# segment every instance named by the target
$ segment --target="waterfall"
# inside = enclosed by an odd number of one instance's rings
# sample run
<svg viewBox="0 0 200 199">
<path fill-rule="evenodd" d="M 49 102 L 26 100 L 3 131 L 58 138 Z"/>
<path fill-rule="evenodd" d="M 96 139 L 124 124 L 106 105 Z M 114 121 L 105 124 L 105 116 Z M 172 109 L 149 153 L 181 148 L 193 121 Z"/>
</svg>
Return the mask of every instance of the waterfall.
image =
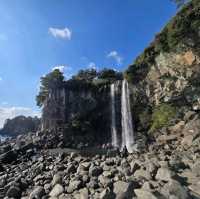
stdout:
<svg viewBox="0 0 200 199">
<path fill-rule="evenodd" d="M 111 84 L 110 88 L 111 104 L 111 128 L 112 142 L 112 146 L 114 147 L 118 147 L 117 131 L 116 124 L 116 113 L 115 104 L 116 98 L 115 100 L 116 96 L 115 93 L 116 87 L 115 89 L 115 84 Z"/>
<path fill-rule="evenodd" d="M 134 138 L 133 126 L 132 121 L 132 117 L 130 103 L 130 99 L 129 86 L 127 81 L 125 80 L 123 80 L 122 85 L 121 103 L 121 115 L 122 135 L 122 143 L 121 147 L 123 148 L 125 145 L 129 153 L 131 153 L 133 152 Z"/>
<path fill-rule="evenodd" d="M 125 147 L 126 147 L 129 153 L 132 153 L 134 149 L 134 144 L 135 144 L 133 127 L 131 110 L 130 101 L 130 95 L 128 82 L 125 80 L 121 81 L 123 82 L 118 81 L 110 85 L 110 91 L 111 119 L 111 130 L 112 146 L 116 148 L 121 148 L 121 150 Z M 119 130 L 120 128 L 121 130 L 121 135 L 118 136 Z M 120 125 L 120 118 L 121 120 L 121 128 Z M 121 111 L 121 115 L 119 117 L 118 113 L 119 115 Z M 122 94 L 120 96 L 119 93 L 120 93 Z M 120 91 L 119 89 L 121 89 L 121 92 Z"/>
</svg>

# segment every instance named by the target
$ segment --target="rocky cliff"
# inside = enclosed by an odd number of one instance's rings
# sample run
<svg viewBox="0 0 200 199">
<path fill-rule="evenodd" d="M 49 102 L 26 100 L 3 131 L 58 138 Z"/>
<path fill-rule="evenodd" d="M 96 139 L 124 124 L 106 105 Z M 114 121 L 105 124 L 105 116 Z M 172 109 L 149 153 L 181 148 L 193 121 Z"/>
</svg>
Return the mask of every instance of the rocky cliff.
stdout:
<svg viewBox="0 0 200 199">
<path fill-rule="evenodd" d="M 86 145 L 89 146 L 94 145 L 98 145 L 110 141 L 111 138 L 110 133 L 110 112 L 111 114 L 110 105 L 110 83 L 121 77 L 116 77 L 108 78 L 101 78 L 97 75 L 88 81 L 75 77 L 65 82 L 60 89 L 56 89 L 50 90 L 49 94 L 45 101 L 43 108 L 42 123 L 42 129 L 52 131 L 59 131 L 63 132 L 65 139 L 65 145 L 68 146 Z"/>
<path fill-rule="evenodd" d="M 36 132 L 39 128 L 40 123 L 40 119 L 36 117 L 32 118 L 33 117 L 18 116 L 12 119 L 7 119 L 3 127 L 0 131 L 0 134 L 5 134 L 11 136 L 16 136 L 20 134 L 24 134 L 30 132 Z"/>
<path fill-rule="evenodd" d="M 200 51 L 199 47 L 200 41 L 200 2 L 196 0 L 193 0 L 182 8 L 177 14 L 156 37 L 150 45 L 135 61 L 125 72 L 126 77 L 132 85 L 132 108 L 137 126 L 138 131 L 154 131 L 166 125 L 170 119 L 174 118 L 183 119 L 182 116 L 189 111 L 194 111 L 198 114 L 200 107 L 200 90 L 199 86 L 200 72 Z M 169 111 L 169 115 L 165 113 Z"/>
</svg>

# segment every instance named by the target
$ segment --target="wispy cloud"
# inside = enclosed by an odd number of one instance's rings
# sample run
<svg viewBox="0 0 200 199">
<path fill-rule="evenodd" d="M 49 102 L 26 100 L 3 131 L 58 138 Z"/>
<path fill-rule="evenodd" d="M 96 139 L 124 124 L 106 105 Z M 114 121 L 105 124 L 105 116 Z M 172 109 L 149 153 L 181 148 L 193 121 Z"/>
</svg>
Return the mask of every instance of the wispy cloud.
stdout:
<svg viewBox="0 0 200 199">
<path fill-rule="evenodd" d="M 39 116 L 41 115 L 40 112 L 35 111 L 30 108 L 24 107 L 0 107 L 0 128 L 4 126 L 3 125 L 6 119 L 10 119 L 20 115 L 29 116 Z"/>
<path fill-rule="evenodd" d="M 118 52 L 114 50 L 115 51 L 111 51 L 111 52 L 107 54 L 107 58 L 113 58 L 118 64 L 122 64 L 123 59 L 119 54 Z"/>
<path fill-rule="evenodd" d="M 56 38 L 64 39 L 69 40 L 71 40 L 72 35 L 72 31 L 68 28 L 66 27 L 62 29 L 50 27 L 49 29 L 49 33 Z"/>
</svg>

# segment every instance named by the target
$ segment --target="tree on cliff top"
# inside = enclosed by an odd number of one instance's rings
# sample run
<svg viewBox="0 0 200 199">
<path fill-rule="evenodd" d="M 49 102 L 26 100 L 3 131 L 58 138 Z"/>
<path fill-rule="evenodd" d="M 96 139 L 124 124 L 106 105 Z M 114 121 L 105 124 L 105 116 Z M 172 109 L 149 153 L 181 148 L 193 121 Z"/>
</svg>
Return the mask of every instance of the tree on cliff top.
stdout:
<svg viewBox="0 0 200 199">
<path fill-rule="evenodd" d="M 72 79 L 84 81 L 89 82 L 93 82 L 91 81 L 97 77 L 97 73 L 96 69 L 86 69 L 84 70 L 80 70 L 77 75 L 73 76 Z"/>
<path fill-rule="evenodd" d="M 38 106 L 41 107 L 43 104 L 45 100 L 49 93 L 49 91 L 57 88 L 62 87 L 64 80 L 64 76 L 62 72 L 60 70 L 56 69 L 54 70 L 46 75 L 46 76 L 41 77 L 40 84 L 41 82 L 39 94 L 36 97 L 36 101 Z"/>
</svg>

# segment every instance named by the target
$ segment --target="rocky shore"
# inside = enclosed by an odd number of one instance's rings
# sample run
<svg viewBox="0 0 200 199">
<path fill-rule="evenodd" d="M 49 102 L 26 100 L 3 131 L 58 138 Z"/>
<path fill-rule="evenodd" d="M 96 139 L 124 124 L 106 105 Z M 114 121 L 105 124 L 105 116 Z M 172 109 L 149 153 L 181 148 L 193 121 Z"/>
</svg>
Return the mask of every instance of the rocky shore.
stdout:
<svg viewBox="0 0 200 199">
<path fill-rule="evenodd" d="M 184 121 L 180 121 L 172 126 L 162 130 L 156 138 L 155 142 L 148 144 L 144 152 L 136 152 L 132 154 L 92 154 L 84 154 L 77 150 L 59 150 L 62 145 L 62 134 L 46 134 L 39 132 L 35 134 L 31 134 L 19 136 L 15 139 L 9 140 L 1 143 L 1 152 L 0 159 L 1 163 L 0 170 L 0 198 L 44 199 L 46 198 L 57 199 L 110 199 L 114 198 L 121 199 L 131 199 L 135 198 L 142 199 L 195 199 L 200 198 L 200 161 L 199 148 L 200 138 L 199 129 L 200 121 L 197 114 L 187 113 Z"/>
</svg>

